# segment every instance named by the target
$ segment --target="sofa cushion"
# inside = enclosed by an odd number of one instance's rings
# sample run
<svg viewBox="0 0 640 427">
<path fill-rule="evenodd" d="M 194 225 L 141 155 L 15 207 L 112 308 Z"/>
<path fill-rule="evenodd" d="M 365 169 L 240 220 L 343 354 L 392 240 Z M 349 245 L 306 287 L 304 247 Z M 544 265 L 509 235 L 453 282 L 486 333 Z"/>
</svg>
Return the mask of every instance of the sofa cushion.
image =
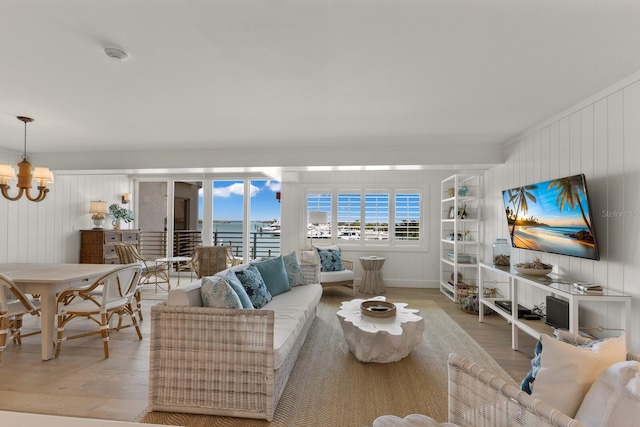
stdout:
<svg viewBox="0 0 640 427">
<path fill-rule="evenodd" d="M 247 293 L 253 305 L 256 309 L 260 309 L 267 303 L 272 300 L 272 296 L 269 292 L 263 279 L 262 278 L 260 273 L 256 267 L 251 264 L 242 270 L 234 272 L 235 274 L 241 282 Z"/>
<path fill-rule="evenodd" d="M 217 277 L 203 277 L 200 291 L 204 308 L 205 307 L 228 308 L 242 308 L 242 304 L 237 294 L 225 279 Z"/>
<path fill-rule="evenodd" d="M 540 358 L 541 364 L 533 388 L 532 397 L 539 399 L 558 409 L 570 417 L 574 417 L 582 401 L 590 386 L 603 371 L 615 363 L 624 361 L 626 357 L 626 346 L 624 336 L 609 339 L 594 343 L 592 347 L 577 347 L 543 334 L 542 339 L 542 352 Z"/>
<path fill-rule="evenodd" d="M 322 289 L 320 285 L 313 285 L 292 287 L 291 291 L 275 297 L 267 304 L 262 308 L 265 310 L 274 310 L 274 369 L 278 369 L 295 343 L 300 333 L 310 316 L 315 316 L 315 311 L 322 294 Z"/>
<path fill-rule="evenodd" d="M 255 309 L 244 287 L 241 282 L 238 278 L 233 271 L 227 271 L 227 273 L 224 277 L 225 279 L 237 294 L 239 298 L 243 308 L 250 309 Z"/>
<path fill-rule="evenodd" d="M 289 285 L 291 287 L 308 284 L 301 269 L 295 250 L 289 254 L 282 257 L 283 259 Z"/>
<path fill-rule="evenodd" d="M 344 271 L 344 266 L 340 249 L 326 249 L 316 248 L 317 251 L 320 258 L 321 272 L 331 271 Z"/>
<path fill-rule="evenodd" d="M 601 373 L 593 384 L 584 398 L 576 414 L 576 419 L 588 427 L 613 427 L 637 425 L 640 418 L 640 362 L 634 361 L 627 361 L 614 364 Z"/>
<path fill-rule="evenodd" d="M 167 301 L 167 305 L 198 307 L 203 306 L 200 290 L 202 278 L 197 280 L 182 286 L 171 289 L 168 294 Z"/>
<path fill-rule="evenodd" d="M 421 414 L 412 414 L 402 418 L 392 415 L 387 415 L 381 416 L 375 419 L 371 427 L 456 427 L 457 425 L 449 422 L 441 423 L 438 422 L 432 418 Z"/>
<path fill-rule="evenodd" d="M 256 267 L 265 283 L 267 288 L 272 296 L 278 295 L 278 294 L 289 291 L 290 289 L 288 278 L 285 268 L 285 266 L 282 255 L 278 257 L 261 261 L 253 262 L 252 265 Z"/>
<path fill-rule="evenodd" d="M 353 281 L 355 277 L 354 272 L 350 270 L 344 270 L 340 271 L 320 272 L 320 282 L 325 284 L 330 283 L 340 282 L 347 281 Z"/>
</svg>

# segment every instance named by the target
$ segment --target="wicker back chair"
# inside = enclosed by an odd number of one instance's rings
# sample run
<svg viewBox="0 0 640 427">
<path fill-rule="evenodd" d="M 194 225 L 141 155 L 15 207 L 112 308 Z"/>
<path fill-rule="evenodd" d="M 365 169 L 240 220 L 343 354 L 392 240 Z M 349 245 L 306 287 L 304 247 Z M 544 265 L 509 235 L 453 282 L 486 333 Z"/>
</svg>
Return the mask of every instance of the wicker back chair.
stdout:
<svg viewBox="0 0 640 427">
<path fill-rule="evenodd" d="M 218 272 L 227 268 L 228 254 L 230 247 L 226 246 L 199 246 L 195 248 L 194 256 L 189 263 L 191 268 L 195 271 L 198 279 L 206 276 L 211 276 Z"/>
<path fill-rule="evenodd" d="M 122 328 L 122 317 L 127 314 L 131 319 L 131 324 L 135 327 L 138 337 L 142 340 L 142 334 L 136 319 L 136 310 L 133 305 L 133 301 L 141 276 L 142 268 L 138 263 L 126 265 L 104 275 L 90 285 L 80 288 L 70 288 L 60 293 L 57 299 L 57 324 L 58 328 L 55 357 L 59 356 L 62 342 L 65 340 L 100 334 L 102 338 L 105 358 L 109 357 L 108 340 L 109 342 L 110 319 L 116 314 L 119 320 L 116 330 Z M 99 329 L 70 336 L 64 336 L 65 325 L 73 319 L 88 319 L 99 325 Z M 93 292 L 99 287 L 103 289 L 98 293 Z"/>
<path fill-rule="evenodd" d="M 123 243 L 115 243 L 114 245 L 116 253 L 118 256 L 121 264 L 126 264 L 139 263 L 142 267 L 142 277 L 139 285 L 144 285 L 152 283 L 152 279 L 156 287 L 156 291 L 160 283 L 166 283 L 169 290 L 170 289 L 169 274 L 169 263 L 165 262 L 148 259 L 142 256 L 138 251 L 135 245 Z"/>
<path fill-rule="evenodd" d="M 25 314 L 39 315 L 40 311 L 40 306 L 39 301 L 29 299 L 16 285 L 10 278 L 0 273 L 0 361 L 2 356 L 3 351 L 9 338 L 16 344 L 21 344 L 21 338 L 41 332 L 37 331 L 26 334 L 22 334 L 22 319 Z"/>
</svg>

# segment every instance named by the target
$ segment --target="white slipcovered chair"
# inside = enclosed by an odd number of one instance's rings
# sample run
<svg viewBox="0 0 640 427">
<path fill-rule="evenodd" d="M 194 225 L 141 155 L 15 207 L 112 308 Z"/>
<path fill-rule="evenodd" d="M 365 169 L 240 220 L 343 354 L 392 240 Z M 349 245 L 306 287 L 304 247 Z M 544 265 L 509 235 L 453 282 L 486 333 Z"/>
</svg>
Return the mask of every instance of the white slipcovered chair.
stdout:
<svg viewBox="0 0 640 427">
<path fill-rule="evenodd" d="M 323 288 L 338 286 L 345 286 L 352 289 L 352 295 L 355 296 L 355 277 L 353 261 L 347 259 L 341 258 L 343 269 L 336 271 L 324 271 L 320 258 L 318 254 L 318 249 L 322 250 L 337 251 L 341 248 L 335 245 L 329 246 L 321 246 L 315 247 L 311 250 L 305 250 L 300 252 L 300 261 L 303 272 L 307 269 L 311 268 L 316 269 L 314 273 L 315 277 L 313 283 L 320 283 Z"/>
</svg>

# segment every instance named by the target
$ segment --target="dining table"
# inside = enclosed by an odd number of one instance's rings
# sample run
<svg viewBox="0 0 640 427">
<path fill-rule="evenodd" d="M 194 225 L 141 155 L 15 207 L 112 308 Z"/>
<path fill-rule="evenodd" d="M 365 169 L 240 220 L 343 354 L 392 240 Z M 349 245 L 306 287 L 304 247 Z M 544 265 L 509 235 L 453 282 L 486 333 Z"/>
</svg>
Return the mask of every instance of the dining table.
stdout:
<svg viewBox="0 0 640 427">
<path fill-rule="evenodd" d="M 10 278 L 23 293 L 35 295 L 39 295 L 41 306 L 41 346 L 42 360 L 48 360 L 54 357 L 54 341 L 56 309 L 56 301 L 58 293 L 68 288 L 89 285 L 99 278 L 121 266 L 112 264 L 83 264 L 61 263 L 0 263 L 0 272 Z"/>
</svg>

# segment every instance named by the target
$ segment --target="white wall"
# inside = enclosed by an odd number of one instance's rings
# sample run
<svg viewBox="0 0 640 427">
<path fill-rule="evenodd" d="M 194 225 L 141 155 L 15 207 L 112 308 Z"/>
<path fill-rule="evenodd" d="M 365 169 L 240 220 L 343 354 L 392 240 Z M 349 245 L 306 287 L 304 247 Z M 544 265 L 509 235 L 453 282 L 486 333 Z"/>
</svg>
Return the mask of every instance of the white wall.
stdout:
<svg viewBox="0 0 640 427">
<path fill-rule="evenodd" d="M 640 234 L 640 80 L 639 75 L 635 80 L 622 82 L 531 130 L 506 149 L 506 163 L 486 171 L 484 182 L 485 193 L 483 210 L 485 243 L 483 247 L 485 261 L 491 259 L 491 244 L 498 237 L 506 238 L 508 234 L 501 194 L 502 190 L 545 180 L 581 173 L 585 173 L 595 219 L 596 236 L 600 250 L 600 261 L 595 261 L 523 250 L 512 250 L 512 263 L 531 261 L 534 256 L 539 256 L 543 261 L 554 265 L 554 272 L 579 280 L 601 283 L 608 288 L 633 296 L 632 349 L 640 352 L 640 315 L 638 311 L 640 296 L 640 252 L 638 246 Z M 581 312 L 587 325 L 619 328 L 619 305 L 587 304 Z M 544 302 L 544 293 L 528 291 L 524 297 L 534 303 Z M 621 216 L 608 217 L 605 212 L 618 212 Z"/>
<path fill-rule="evenodd" d="M 421 188 L 424 195 L 423 207 L 425 215 L 424 245 L 416 247 L 380 245 L 351 246 L 345 243 L 340 245 L 345 257 L 354 261 L 357 284 L 362 274 L 361 267 L 358 260 L 358 256 L 373 255 L 385 256 L 386 260 L 382 271 L 386 286 L 393 287 L 439 288 L 439 265 L 438 260 L 439 248 L 440 192 L 441 181 L 452 174 L 452 171 L 419 171 L 368 171 L 346 172 L 300 172 L 298 182 L 282 182 L 282 252 L 286 253 L 308 246 L 306 239 L 306 215 L 305 196 L 307 189 L 345 189 L 352 188 L 383 189 L 392 187 L 399 188 Z"/>
<path fill-rule="evenodd" d="M 11 202 L 0 196 L 0 263 L 11 262 L 32 262 L 47 263 L 60 262 L 77 263 L 79 259 L 80 230 L 93 228 L 91 214 L 87 211 L 91 200 L 103 200 L 111 204 L 120 202 L 122 193 L 132 192 L 129 178 L 125 175 L 57 175 L 44 202 L 29 202 L 24 196 L 21 200 Z M 110 221 L 106 220 L 105 228 L 111 228 Z M 125 224 L 122 228 L 133 227 L 133 223 Z M 16 188 L 11 188 L 10 195 L 16 194 Z"/>
</svg>

